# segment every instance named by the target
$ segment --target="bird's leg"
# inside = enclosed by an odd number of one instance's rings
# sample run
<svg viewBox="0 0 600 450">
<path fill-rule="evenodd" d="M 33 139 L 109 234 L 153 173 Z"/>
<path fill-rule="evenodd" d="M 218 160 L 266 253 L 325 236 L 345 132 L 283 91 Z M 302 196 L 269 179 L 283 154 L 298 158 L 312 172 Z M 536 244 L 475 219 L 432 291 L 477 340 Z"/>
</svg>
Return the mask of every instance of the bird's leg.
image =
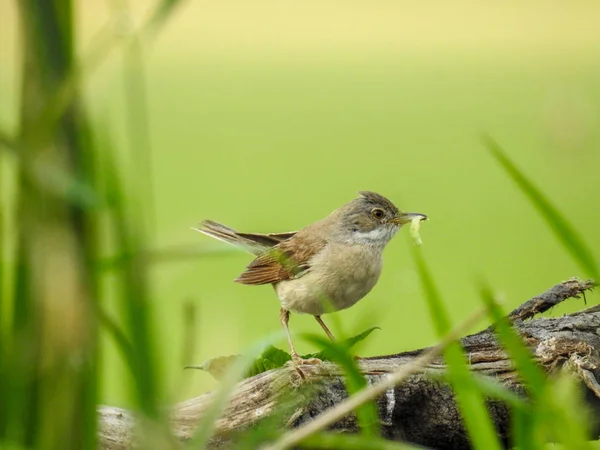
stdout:
<svg viewBox="0 0 600 450">
<path fill-rule="evenodd" d="M 321 326 L 325 332 L 332 342 L 333 342 L 337 341 L 327 326 L 321 318 L 321 316 L 314 316 L 316 320 Z M 357 360 L 362 359 L 358 356 L 353 356 L 353 358 Z"/>
<path fill-rule="evenodd" d="M 321 316 L 315 315 L 314 317 L 316 320 L 321 326 L 331 341 L 335 342 L 335 338 L 324 322 L 321 318 Z"/>
<path fill-rule="evenodd" d="M 295 349 L 291 336 L 288 325 L 289 320 L 290 312 L 284 308 L 281 308 L 280 313 L 280 318 L 281 322 L 286 334 L 288 342 L 291 352 L 292 361 L 297 362 L 302 360 Z"/>
<path fill-rule="evenodd" d="M 291 352 L 292 361 L 295 365 L 306 364 L 317 364 L 321 363 L 321 360 L 314 358 L 306 359 L 302 359 L 295 349 L 291 336 L 288 325 L 289 320 L 290 312 L 284 308 L 281 308 L 280 313 L 280 317 L 282 325 L 285 331 L 290 348 Z"/>
</svg>

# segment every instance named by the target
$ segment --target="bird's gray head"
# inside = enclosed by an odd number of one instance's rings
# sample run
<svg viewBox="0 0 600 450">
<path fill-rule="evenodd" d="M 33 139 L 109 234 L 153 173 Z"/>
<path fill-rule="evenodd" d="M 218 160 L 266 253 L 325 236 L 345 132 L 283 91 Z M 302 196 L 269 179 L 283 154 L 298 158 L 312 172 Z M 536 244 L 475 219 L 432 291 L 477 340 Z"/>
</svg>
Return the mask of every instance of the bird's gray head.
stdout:
<svg viewBox="0 0 600 450">
<path fill-rule="evenodd" d="M 419 217 L 423 220 L 427 218 L 425 215 L 417 213 L 406 213 L 399 210 L 390 200 L 379 194 L 367 191 L 360 191 L 358 197 L 336 211 L 340 218 L 346 239 L 354 242 L 384 247 L 391 239 L 402 225 L 411 222 L 415 217 Z"/>
</svg>

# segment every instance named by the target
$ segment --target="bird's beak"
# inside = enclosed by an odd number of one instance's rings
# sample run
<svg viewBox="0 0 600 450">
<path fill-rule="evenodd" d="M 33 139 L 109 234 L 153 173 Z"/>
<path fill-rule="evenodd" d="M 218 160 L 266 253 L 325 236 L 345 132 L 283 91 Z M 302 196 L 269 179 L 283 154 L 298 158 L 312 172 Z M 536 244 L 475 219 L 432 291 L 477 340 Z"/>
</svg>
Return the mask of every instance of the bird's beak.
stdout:
<svg viewBox="0 0 600 450">
<path fill-rule="evenodd" d="M 400 225 L 406 224 L 411 222 L 416 218 L 420 218 L 421 221 L 427 220 L 428 216 L 425 215 L 420 213 L 410 213 L 400 212 L 396 217 L 390 220 L 392 223 Z"/>
</svg>

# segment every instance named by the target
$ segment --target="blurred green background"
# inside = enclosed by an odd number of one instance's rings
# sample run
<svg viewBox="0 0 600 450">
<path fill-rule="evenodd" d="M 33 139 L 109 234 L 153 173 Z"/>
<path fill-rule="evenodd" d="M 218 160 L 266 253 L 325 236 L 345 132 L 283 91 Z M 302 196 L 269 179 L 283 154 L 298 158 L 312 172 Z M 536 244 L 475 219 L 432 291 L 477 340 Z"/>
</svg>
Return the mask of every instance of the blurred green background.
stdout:
<svg viewBox="0 0 600 450">
<path fill-rule="evenodd" d="M 600 35 L 597 24 L 600 7 L 595 1 L 507 3 L 461 2 L 371 2 L 185 1 L 154 43 L 145 48 L 145 74 L 150 135 L 151 174 L 132 161 L 128 169 L 132 177 L 152 180 L 152 191 L 153 249 L 183 249 L 229 250 L 226 246 L 190 230 L 200 219 L 210 218 L 244 231 L 269 232 L 295 230 L 321 218 L 355 196 L 358 190 L 374 190 L 387 196 L 403 209 L 427 213 L 431 220 L 422 227 L 425 256 L 457 322 L 479 306 L 476 279 L 483 275 L 505 298 L 507 310 L 569 276 L 584 275 L 561 248 L 539 216 L 482 146 L 480 137 L 485 131 L 495 137 L 522 169 L 565 212 L 596 252 L 600 249 L 600 174 Z M 157 262 L 153 272 L 156 333 L 165 381 L 176 401 L 215 387 L 208 373 L 182 371 L 183 365 L 243 351 L 253 342 L 280 330 L 278 301 L 270 287 L 247 287 L 232 282 L 251 258 L 236 251 L 217 252 L 206 257 Z M 393 353 L 433 344 L 435 340 L 410 251 L 412 244 L 405 229 L 386 250 L 384 271 L 377 287 L 355 307 L 336 314 L 344 332 L 351 335 L 373 325 L 381 327 L 357 352 L 362 356 Z M 129 88 L 124 81 L 123 52 L 117 48 L 85 82 L 94 121 L 109 130 L 116 146 L 127 152 L 125 104 Z M 1 2 L 0 124 L 15 128 L 19 84 L 16 17 L 12 3 Z M 129 402 L 125 365 L 108 336 L 102 340 L 102 403 L 127 406 Z M 113 13 L 107 2 L 80 1 L 77 8 L 83 54 Z M 292 332 L 321 332 L 313 318 L 292 315 Z M 184 338 L 186 303 L 196 307 L 193 343 Z M 10 204 L 11 167 L 3 164 L 3 202 Z M 149 5 L 132 1 L 132 22 L 139 23 Z M 118 310 L 108 287 L 104 302 L 109 312 Z M 574 300 L 554 311 L 554 315 L 583 306 Z M 314 350 L 310 345 L 299 343 L 301 353 Z M 597 294 L 587 299 L 597 303 Z"/>
</svg>

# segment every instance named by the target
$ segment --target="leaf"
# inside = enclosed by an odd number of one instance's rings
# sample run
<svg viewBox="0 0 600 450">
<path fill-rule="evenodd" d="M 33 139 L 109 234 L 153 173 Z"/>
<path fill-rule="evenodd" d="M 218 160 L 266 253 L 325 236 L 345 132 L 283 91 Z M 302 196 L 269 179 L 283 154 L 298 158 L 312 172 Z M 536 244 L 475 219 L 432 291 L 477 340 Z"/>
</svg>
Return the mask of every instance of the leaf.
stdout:
<svg viewBox="0 0 600 450">
<path fill-rule="evenodd" d="M 249 368 L 244 377 L 249 377 L 277 368 L 284 366 L 287 362 L 291 360 L 291 355 L 285 351 L 269 345 L 263 352 L 253 363 Z"/>
<path fill-rule="evenodd" d="M 248 369 L 244 375 L 244 378 L 248 378 L 270 370 L 282 367 L 289 361 L 291 361 L 291 355 L 280 349 L 270 345 L 250 364 Z M 209 359 L 198 365 L 190 365 L 183 368 L 186 369 L 195 369 L 204 371 L 209 373 L 216 379 L 220 381 L 225 373 L 234 362 L 242 356 L 240 355 L 229 355 Z M 380 327 L 372 327 L 362 332 L 339 343 L 338 345 L 346 349 L 350 349 L 359 342 L 363 341 L 367 336 Z M 301 356 L 304 359 L 317 358 L 323 361 L 335 361 L 335 356 L 331 349 L 327 348 L 320 352 Z"/>
<path fill-rule="evenodd" d="M 243 376 L 245 379 L 267 371 L 284 366 L 285 363 L 291 360 L 291 355 L 282 350 L 270 345 L 256 358 L 249 364 L 247 369 Z M 232 365 L 242 357 L 242 355 L 232 355 L 228 356 L 222 356 L 209 359 L 198 365 L 190 365 L 183 368 L 186 369 L 195 369 L 204 371 L 209 373 L 217 380 L 222 381 L 223 377 Z"/>
<path fill-rule="evenodd" d="M 194 369 L 201 370 L 207 372 L 212 375 L 215 379 L 220 381 L 223 377 L 232 364 L 239 359 L 241 355 L 232 355 L 228 356 L 222 356 L 209 359 L 205 361 L 199 365 L 192 365 L 184 367 L 184 369 Z"/>
</svg>

